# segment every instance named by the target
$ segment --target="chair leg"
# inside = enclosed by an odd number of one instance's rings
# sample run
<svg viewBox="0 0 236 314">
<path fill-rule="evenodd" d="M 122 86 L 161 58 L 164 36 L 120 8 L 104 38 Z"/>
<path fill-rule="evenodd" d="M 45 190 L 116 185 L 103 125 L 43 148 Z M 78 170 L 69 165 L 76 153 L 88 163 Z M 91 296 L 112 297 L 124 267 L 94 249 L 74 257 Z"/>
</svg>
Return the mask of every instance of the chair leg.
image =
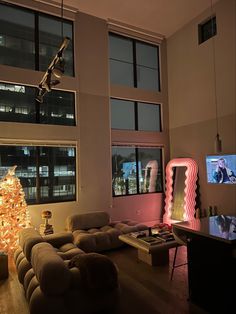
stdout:
<svg viewBox="0 0 236 314">
<path fill-rule="evenodd" d="M 178 246 L 176 246 L 175 251 L 173 263 L 172 265 L 171 276 L 170 280 L 172 281 L 174 272 L 176 259 L 178 248 Z"/>
</svg>

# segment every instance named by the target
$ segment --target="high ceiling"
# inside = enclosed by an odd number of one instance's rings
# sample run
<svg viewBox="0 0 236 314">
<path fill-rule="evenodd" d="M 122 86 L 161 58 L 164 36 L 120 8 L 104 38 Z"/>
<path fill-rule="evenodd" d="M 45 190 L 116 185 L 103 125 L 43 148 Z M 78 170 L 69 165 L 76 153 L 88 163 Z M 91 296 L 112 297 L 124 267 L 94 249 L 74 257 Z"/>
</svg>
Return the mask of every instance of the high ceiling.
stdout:
<svg viewBox="0 0 236 314">
<path fill-rule="evenodd" d="M 64 6 L 68 5 L 81 11 L 105 19 L 111 19 L 131 25 L 169 37 L 178 30 L 209 7 L 211 6 L 211 0 L 64 0 Z M 51 1 L 49 0 L 48 3 L 52 2 L 56 2 L 60 5 L 62 0 L 55 0 Z M 212 0 L 213 4 L 219 0 Z M 47 2 L 40 0 L 35 0 L 38 1 Z"/>
</svg>

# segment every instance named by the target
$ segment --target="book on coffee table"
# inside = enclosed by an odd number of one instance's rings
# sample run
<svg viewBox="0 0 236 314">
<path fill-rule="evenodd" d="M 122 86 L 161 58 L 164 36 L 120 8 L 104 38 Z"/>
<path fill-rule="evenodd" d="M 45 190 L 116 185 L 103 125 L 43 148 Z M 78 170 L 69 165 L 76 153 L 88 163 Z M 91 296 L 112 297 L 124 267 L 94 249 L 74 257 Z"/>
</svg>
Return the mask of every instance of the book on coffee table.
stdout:
<svg viewBox="0 0 236 314">
<path fill-rule="evenodd" d="M 130 235 L 135 238 L 139 238 L 144 237 L 148 235 L 148 230 L 142 230 L 144 231 L 131 232 Z"/>
<path fill-rule="evenodd" d="M 169 241 L 175 240 L 174 239 L 173 233 L 162 233 L 164 234 L 160 234 L 156 237 L 159 238 L 161 238 L 164 242 Z"/>
<path fill-rule="evenodd" d="M 151 245 L 152 245 L 165 242 L 166 241 L 162 239 L 157 237 L 147 236 L 149 237 L 144 237 L 138 238 L 138 239 L 146 244 Z"/>
</svg>

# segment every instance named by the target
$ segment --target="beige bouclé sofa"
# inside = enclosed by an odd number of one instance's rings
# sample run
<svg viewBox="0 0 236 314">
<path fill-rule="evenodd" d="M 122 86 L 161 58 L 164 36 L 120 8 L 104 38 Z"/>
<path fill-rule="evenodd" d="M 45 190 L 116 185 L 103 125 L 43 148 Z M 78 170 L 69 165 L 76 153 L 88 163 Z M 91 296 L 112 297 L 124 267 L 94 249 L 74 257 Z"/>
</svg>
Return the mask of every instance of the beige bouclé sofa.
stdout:
<svg viewBox="0 0 236 314">
<path fill-rule="evenodd" d="M 107 212 L 103 211 L 95 211 L 91 212 L 83 212 L 67 217 L 66 222 L 66 230 L 73 232 L 74 244 L 86 252 L 100 252 L 121 247 L 123 244 L 123 242 L 119 240 L 119 235 L 144 230 L 148 228 L 146 225 L 138 223 L 135 221 L 130 220 L 116 221 L 111 221 L 110 216 Z"/>
<path fill-rule="evenodd" d="M 84 314 L 105 313 L 112 313 L 116 308 L 119 301 L 119 289 L 117 268 L 109 258 L 97 253 L 86 253 L 75 246 L 72 242 L 73 238 L 71 233 L 63 233 L 42 237 L 37 231 L 32 228 L 26 228 L 19 233 L 20 245 L 16 251 L 14 257 L 19 279 L 23 285 L 31 314 L 69 314 L 73 313 Z"/>
</svg>

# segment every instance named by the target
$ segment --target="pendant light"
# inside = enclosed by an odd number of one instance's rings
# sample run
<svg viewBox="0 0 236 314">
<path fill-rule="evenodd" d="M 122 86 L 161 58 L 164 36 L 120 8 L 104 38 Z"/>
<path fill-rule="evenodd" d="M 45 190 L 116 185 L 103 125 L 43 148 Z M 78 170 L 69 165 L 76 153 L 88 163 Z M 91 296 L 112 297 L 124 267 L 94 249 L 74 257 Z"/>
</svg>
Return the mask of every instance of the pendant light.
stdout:
<svg viewBox="0 0 236 314">
<path fill-rule="evenodd" d="M 211 0 L 211 27 L 212 45 L 213 59 L 213 63 L 214 89 L 214 93 L 215 111 L 216 129 L 216 135 L 214 144 L 215 152 L 216 153 L 221 153 L 222 151 L 222 142 L 219 133 L 218 114 L 217 92 L 216 89 L 216 67 L 215 48 L 214 29 L 213 10 L 213 1 Z"/>
</svg>

